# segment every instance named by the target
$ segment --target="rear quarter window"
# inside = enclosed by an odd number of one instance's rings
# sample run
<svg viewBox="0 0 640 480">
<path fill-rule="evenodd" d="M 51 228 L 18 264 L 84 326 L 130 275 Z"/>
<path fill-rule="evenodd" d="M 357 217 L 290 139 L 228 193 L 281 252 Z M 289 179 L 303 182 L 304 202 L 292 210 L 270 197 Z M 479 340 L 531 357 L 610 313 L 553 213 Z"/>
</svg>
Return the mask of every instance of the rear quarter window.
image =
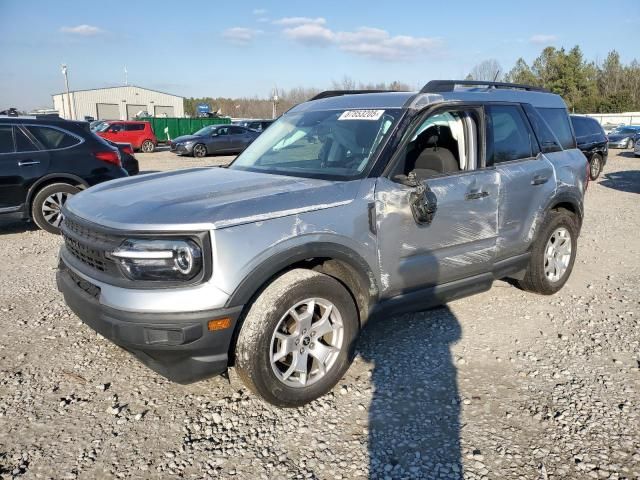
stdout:
<svg viewBox="0 0 640 480">
<path fill-rule="evenodd" d="M 67 148 L 79 144 L 81 141 L 77 137 L 58 129 L 45 126 L 26 126 L 27 130 L 47 149 L 58 149 Z"/>
<path fill-rule="evenodd" d="M 576 146 L 575 140 L 567 111 L 563 108 L 537 108 L 537 110 L 560 142 L 563 149 L 568 149 L 575 148 Z"/>
</svg>

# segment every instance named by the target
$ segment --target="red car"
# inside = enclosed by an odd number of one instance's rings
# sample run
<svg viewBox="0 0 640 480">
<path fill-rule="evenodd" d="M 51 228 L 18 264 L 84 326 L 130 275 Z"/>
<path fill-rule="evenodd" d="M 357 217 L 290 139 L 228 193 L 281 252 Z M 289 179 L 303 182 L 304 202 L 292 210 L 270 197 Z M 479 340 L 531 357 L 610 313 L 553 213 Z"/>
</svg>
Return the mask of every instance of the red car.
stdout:
<svg viewBox="0 0 640 480">
<path fill-rule="evenodd" d="M 153 152 L 158 143 L 157 138 L 149 122 L 143 121 L 108 121 L 99 125 L 95 132 L 99 136 L 116 143 L 130 143 L 134 149 L 147 153 Z"/>
</svg>

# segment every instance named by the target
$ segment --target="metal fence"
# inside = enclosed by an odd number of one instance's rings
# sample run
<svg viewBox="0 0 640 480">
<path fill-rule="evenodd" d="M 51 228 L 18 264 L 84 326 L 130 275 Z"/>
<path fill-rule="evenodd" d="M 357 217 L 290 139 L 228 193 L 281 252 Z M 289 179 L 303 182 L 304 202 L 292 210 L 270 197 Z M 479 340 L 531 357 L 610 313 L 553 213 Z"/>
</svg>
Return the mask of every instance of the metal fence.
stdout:
<svg viewBox="0 0 640 480">
<path fill-rule="evenodd" d="M 583 115 L 596 119 L 603 127 L 610 126 L 617 126 L 622 124 L 627 125 L 636 125 L 640 124 L 640 112 L 626 112 L 622 113 L 607 113 L 609 114 L 592 113 Z"/>
</svg>

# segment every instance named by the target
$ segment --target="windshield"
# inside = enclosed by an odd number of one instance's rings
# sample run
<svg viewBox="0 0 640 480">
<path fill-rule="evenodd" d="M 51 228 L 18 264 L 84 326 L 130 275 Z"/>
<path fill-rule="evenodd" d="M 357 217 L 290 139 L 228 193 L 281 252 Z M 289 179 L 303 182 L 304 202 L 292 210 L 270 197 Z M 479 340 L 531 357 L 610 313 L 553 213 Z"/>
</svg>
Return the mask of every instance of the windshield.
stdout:
<svg viewBox="0 0 640 480">
<path fill-rule="evenodd" d="M 93 129 L 94 132 L 103 132 L 107 130 L 111 124 L 104 122 L 95 126 Z"/>
<path fill-rule="evenodd" d="M 391 128 L 400 116 L 401 109 L 390 110 L 348 110 L 310 111 L 285 115 L 271 125 L 237 158 L 230 168 L 297 176 L 342 179 L 350 179 L 358 176 L 366 169 L 379 146 L 391 131 Z"/>
<path fill-rule="evenodd" d="M 200 136 L 206 136 L 211 135 L 211 133 L 218 127 L 214 126 L 206 126 L 195 132 L 193 135 Z"/>
</svg>

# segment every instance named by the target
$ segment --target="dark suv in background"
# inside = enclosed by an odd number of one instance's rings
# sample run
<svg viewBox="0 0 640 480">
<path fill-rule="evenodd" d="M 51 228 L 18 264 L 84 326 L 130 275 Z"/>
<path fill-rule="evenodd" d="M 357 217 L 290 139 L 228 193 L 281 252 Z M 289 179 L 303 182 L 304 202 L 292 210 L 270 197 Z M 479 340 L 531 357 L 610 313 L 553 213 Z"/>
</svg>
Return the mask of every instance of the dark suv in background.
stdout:
<svg viewBox="0 0 640 480">
<path fill-rule="evenodd" d="M 575 115 L 571 115 L 571 120 L 576 137 L 578 147 L 584 154 L 589 162 L 589 169 L 591 181 L 598 178 L 607 162 L 608 154 L 608 139 L 601 125 L 593 118 Z"/>
<path fill-rule="evenodd" d="M 88 123 L 49 118 L 25 117 L 8 117 L 0 117 L 0 215 L 16 215 L 22 218 L 31 219 L 42 229 L 52 233 L 59 233 L 59 226 L 62 219 L 61 209 L 68 197 L 87 187 L 110 180 L 128 176 L 127 171 L 122 166 L 121 155 L 117 147 L 111 145 L 90 131 Z"/>
</svg>

